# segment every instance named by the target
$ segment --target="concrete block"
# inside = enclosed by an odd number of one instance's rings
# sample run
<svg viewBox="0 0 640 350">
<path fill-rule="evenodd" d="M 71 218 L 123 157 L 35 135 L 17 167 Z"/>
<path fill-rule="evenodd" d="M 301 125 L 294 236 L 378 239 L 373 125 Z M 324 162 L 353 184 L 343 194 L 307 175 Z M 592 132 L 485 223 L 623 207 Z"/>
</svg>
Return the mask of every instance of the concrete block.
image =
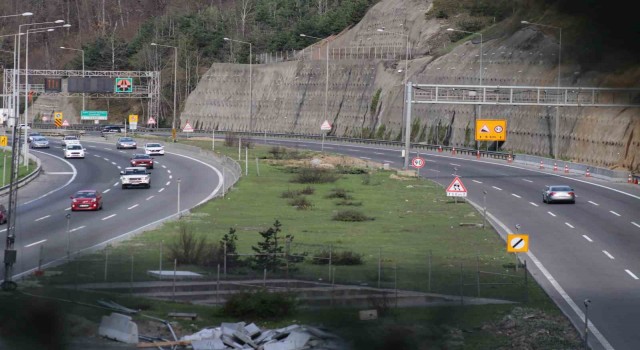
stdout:
<svg viewBox="0 0 640 350">
<path fill-rule="evenodd" d="M 192 340 L 213 339 L 218 339 L 221 337 L 222 333 L 220 329 L 216 328 L 207 328 L 193 334 L 184 336 L 180 339 L 183 340 Z"/>
<path fill-rule="evenodd" d="M 296 349 L 304 347 L 312 336 L 309 333 L 300 331 L 292 331 L 286 339 L 285 342 L 290 343 L 294 346 L 294 349 Z"/>
<path fill-rule="evenodd" d="M 243 322 L 241 323 L 227 323 L 223 322 L 222 324 L 221 322 L 221 327 L 222 334 L 230 336 L 232 336 L 237 332 L 241 332 L 243 329 L 245 324 Z"/>
<path fill-rule="evenodd" d="M 203 339 L 201 340 L 193 340 L 191 343 L 192 348 L 193 346 L 193 350 L 224 350 L 229 348 L 219 339 Z"/>
<path fill-rule="evenodd" d="M 377 310 L 373 309 L 374 310 L 363 310 L 359 311 L 359 319 L 362 320 L 374 320 L 378 318 Z"/>
<path fill-rule="evenodd" d="M 261 331 L 259 327 L 253 323 L 250 324 L 245 326 L 244 328 L 246 332 L 246 334 L 250 336 L 252 338 L 259 334 L 260 334 Z"/>
<path fill-rule="evenodd" d="M 265 343 L 263 347 L 264 350 L 295 350 L 295 349 L 291 343 L 285 342 L 275 342 Z"/>
<path fill-rule="evenodd" d="M 133 319 L 129 316 L 117 313 L 111 313 L 111 316 L 103 316 L 98 330 L 98 334 L 107 338 L 130 344 L 137 344 L 139 341 L 137 324 L 131 321 Z"/>
</svg>

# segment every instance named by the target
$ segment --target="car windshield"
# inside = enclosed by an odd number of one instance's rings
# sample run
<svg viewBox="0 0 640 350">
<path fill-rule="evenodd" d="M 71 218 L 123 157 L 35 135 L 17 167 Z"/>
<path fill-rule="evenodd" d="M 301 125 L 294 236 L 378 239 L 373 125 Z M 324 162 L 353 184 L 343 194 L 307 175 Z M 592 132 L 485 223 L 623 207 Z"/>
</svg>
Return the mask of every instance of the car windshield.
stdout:
<svg viewBox="0 0 640 350">
<path fill-rule="evenodd" d="M 121 137 L 120 142 L 131 142 L 134 140 L 130 138 L 122 138 Z"/>
<path fill-rule="evenodd" d="M 46 141 L 47 139 L 45 137 L 37 136 L 32 139 L 35 141 Z"/>
<path fill-rule="evenodd" d="M 64 139 L 67 140 L 76 140 L 79 139 L 75 136 L 65 136 Z"/>
<path fill-rule="evenodd" d="M 126 169 L 125 174 L 128 175 L 142 175 L 146 174 L 146 173 L 145 169 Z"/>
<path fill-rule="evenodd" d="M 139 154 L 137 154 L 132 158 L 137 159 L 149 159 L 151 158 L 147 155 Z"/>
<path fill-rule="evenodd" d="M 96 198 L 96 192 L 90 191 L 80 191 L 82 192 L 77 192 L 74 197 L 75 198 Z"/>
<path fill-rule="evenodd" d="M 149 143 L 151 144 L 147 144 L 146 147 L 151 148 L 163 147 L 159 144 Z"/>
<path fill-rule="evenodd" d="M 82 146 L 80 145 L 69 145 L 67 149 L 72 150 L 81 150 L 82 148 Z"/>
<path fill-rule="evenodd" d="M 566 186 L 555 186 L 550 188 L 551 191 L 564 191 L 568 192 L 573 190 L 570 187 Z"/>
</svg>

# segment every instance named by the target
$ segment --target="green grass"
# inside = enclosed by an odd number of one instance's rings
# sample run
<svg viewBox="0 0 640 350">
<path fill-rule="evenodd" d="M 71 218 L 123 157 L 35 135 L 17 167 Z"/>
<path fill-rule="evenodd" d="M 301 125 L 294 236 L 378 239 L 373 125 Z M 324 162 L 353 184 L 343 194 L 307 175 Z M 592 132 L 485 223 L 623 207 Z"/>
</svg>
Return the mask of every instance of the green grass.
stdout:
<svg viewBox="0 0 640 350">
<path fill-rule="evenodd" d="M 288 181 L 295 175 L 283 166 L 260 160 L 260 176 L 256 176 L 255 159 L 265 157 L 268 150 L 250 149 L 251 169 L 227 195 L 193 210 L 191 216 L 180 221 L 215 243 L 233 226 L 238 232 L 238 253 L 249 254 L 260 237 L 258 232 L 267 229 L 277 218 L 283 224 L 281 237 L 289 233 L 295 237 L 289 252 L 312 254 L 323 250 L 350 251 L 363 255 L 364 265 L 334 266 L 336 283 L 377 285 L 378 257 L 382 257 L 381 287 L 393 289 L 396 266 L 398 288 L 429 291 L 427 260 L 431 254 L 432 270 L 430 292 L 459 295 L 462 265 L 463 292 L 466 297 L 477 295 L 477 266 L 483 271 L 504 273 L 505 277 L 482 275 L 482 283 L 515 281 L 515 284 L 481 285 L 480 296 L 524 301 L 523 270 L 513 270 L 514 257 L 505 253 L 505 244 L 493 230 L 459 226 L 460 223 L 479 223 L 483 220 L 468 204 L 446 198 L 443 188 L 428 181 L 411 178 L 396 179 L 395 172 L 372 170 L 370 175 L 341 175 L 337 182 L 326 184 L 295 184 Z M 392 309 L 377 321 L 358 321 L 356 309 L 347 308 L 311 310 L 299 309 L 294 316 L 276 320 L 232 320 L 258 323 L 260 327 L 275 328 L 295 323 L 325 326 L 347 339 L 354 349 L 480 349 L 511 348 L 512 338 L 504 332 L 499 332 L 503 318 L 518 311 L 518 304 Z M 39 278 L 44 287 L 29 288 L 29 292 L 74 301 L 54 303 L 66 313 L 80 315 L 95 322 L 106 311 L 85 306 L 101 298 L 114 300 L 128 307 L 143 309 L 146 314 L 165 318 L 169 311 L 198 312 L 198 321 L 177 321 L 184 335 L 205 327 L 231 321 L 220 315 L 218 308 L 180 303 L 153 301 L 121 294 L 110 294 L 69 289 L 49 288 L 61 284 L 104 281 L 105 251 L 59 266 L 60 275 Z M 180 223 L 173 222 L 108 249 L 108 281 L 150 280 L 145 271 L 158 268 L 161 244 L 164 254 L 163 265 L 166 270 L 174 266 L 167 258 L 168 245 L 178 235 Z M 525 337 L 541 348 L 578 348 L 566 335 L 576 338 L 573 328 L 563 329 L 568 322 L 538 285 L 529 278 L 527 307 L 559 320 L 560 325 L 543 326 L 554 330 L 544 339 Z M 337 210 L 351 209 L 337 205 L 341 198 L 326 198 L 340 188 L 363 205 L 354 208 L 376 220 L 360 222 L 338 222 L 330 219 Z M 312 280 L 329 279 L 329 267 L 304 261 L 289 273 L 291 277 Z M 289 198 L 282 198 L 282 192 L 302 190 L 308 186 L 314 187 L 313 193 L 304 196 L 314 204 L 311 210 L 299 210 L 289 205 Z M 262 278 L 262 271 L 229 270 L 229 278 Z M 178 269 L 197 271 L 215 279 L 216 269 L 181 265 Z M 237 159 L 237 149 L 216 145 L 216 151 Z M 15 303 L 8 298 L 0 298 L 0 309 Z M 209 148 L 210 142 L 190 142 Z M 144 322 L 143 318 L 136 316 L 134 320 Z M 519 321 L 522 328 L 529 321 Z"/>
<path fill-rule="evenodd" d="M 11 170 L 11 152 L 7 151 L 0 152 L 0 186 L 4 186 L 10 184 Z M 29 167 L 24 166 L 21 161 L 20 164 L 18 178 L 21 178 L 27 175 L 35 169 L 36 163 L 32 161 L 29 162 Z M 4 179 L 4 183 L 2 183 L 2 179 Z"/>
</svg>

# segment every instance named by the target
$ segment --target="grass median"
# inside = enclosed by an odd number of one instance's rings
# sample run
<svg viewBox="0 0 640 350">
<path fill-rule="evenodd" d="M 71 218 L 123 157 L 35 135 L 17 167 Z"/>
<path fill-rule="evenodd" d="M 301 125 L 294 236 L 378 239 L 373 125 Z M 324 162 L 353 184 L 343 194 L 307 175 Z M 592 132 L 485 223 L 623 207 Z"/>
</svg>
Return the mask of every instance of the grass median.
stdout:
<svg viewBox="0 0 640 350">
<path fill-rule="evenodd" d="M 286 244 L 286 253 L 290 262 L 286 271 L 282 267 L 269 273 L 269 278 L 286 276 L 299 279 L 446 294 L 460 296 L 494 298 L 526 303 L 529 309 L 557 317 L 564 331 L 567 323 L 539 286 L 530 279 L 526 286 L 522 266 L 516 268 L 514 255 L 506 253 L 505 244 L 492 228 L 481 228 L 482 218 L 468 203 L 446 197 L 444 188 L 432 182 L 380 169 L 378 165 L 341 156 L 289 149 L 275 152 L 273 147 L 255 147 L 249 149 L 248 174 L 243 177 L 225 196 L 194 208 L 188 216 L 95 254 L 80 257 L 73 262 L 54 269 L 62 273 L 41 278 L 46 290 L 50 286 L 98 282 L 121 282 L 155 280 L 146 273 L 159 268 L 173 269 L 170 248 L 177 240 L 181 232 L 188 232 L 209 242 L 218 242 L 233 228 L 237 236 L 237 252 L 241 260 L 249 258 L 262 238 L 259 232 L 269 229 L 277 219 L 282 224 L 280 237 L 293 236 Z M 301 311 L 294 318 L 299 322 L 320 323 L 341 329 L 360 349 L 382 341 L 394 324 L 403 326 L 436 322 L 438 329 L 427 328 L 410 331 L 416 334 L 439 332 L 450 342 L 450 327 L 477 330 L 466 336 L 465 348 L 495 348 L 509 342 L 503 336 L 478 328 L 500 321 L 521 306 L 515 305 L 486 305 L 439 308 L 412 308 L 393 311 L 393 319 L 385 318 L 370 325 L 357 321 L 351 310 Z M 299 183 L 303 169 L 327 168 L 336 179 L 326 183 Z M 228 269 L 228 279 L 263 278 L 264 271 L 246 266 Z M 198 264 L 181 264 L 177 269 L 198 272 L 211 279 L 216 278 L 217 267 Z M 228 147 L 216 144 L 216 152 L 238 159 L 238 146 Z M 213 322 L 216 316 L 210 307 L 196 307 L 182 306 L 190 310 L 195 308 L 208 315 L 205 320 Z M 161 314 L 167 307 L 163 302 L 153 302 L 149 312 Z M 340 256 L 357 257 L 358 263 L 341 265 L 336 259 Z M 205 148 L 211 148 L 210 141 L 190 140 L 192 144 Z M 566 345 L 572 342 L 554 334 L 553 342 Z M 335 219 L 345 213 L 356 221 L 342 221 Z M 336 260 L 329 266 L 327 252 Z M 292 319 L 274 321 L 285 324 Z M 365 333 L 358 331 L 363 326 Z"/>
</svg>

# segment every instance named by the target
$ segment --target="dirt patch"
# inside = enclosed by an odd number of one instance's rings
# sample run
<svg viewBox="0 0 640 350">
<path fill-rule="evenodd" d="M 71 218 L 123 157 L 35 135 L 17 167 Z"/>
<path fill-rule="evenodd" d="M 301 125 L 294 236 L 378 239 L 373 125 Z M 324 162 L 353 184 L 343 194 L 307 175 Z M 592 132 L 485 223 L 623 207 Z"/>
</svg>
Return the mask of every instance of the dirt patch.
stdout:
<svg viewBox="0 0 640 350">
<path fill-rule="evenodd" d="M 382 168 L 382 163 L 374 162 L 352 157 L 335 155 L 317 154 L 310 158 L 281 160 L 270 159 L 266 161 L 271 164 L 276 164 L 288 167 L 311 167 L 332 169 L 338 167 L 353 167 L 367 169 L 377 169 Z"/>
</svg>

